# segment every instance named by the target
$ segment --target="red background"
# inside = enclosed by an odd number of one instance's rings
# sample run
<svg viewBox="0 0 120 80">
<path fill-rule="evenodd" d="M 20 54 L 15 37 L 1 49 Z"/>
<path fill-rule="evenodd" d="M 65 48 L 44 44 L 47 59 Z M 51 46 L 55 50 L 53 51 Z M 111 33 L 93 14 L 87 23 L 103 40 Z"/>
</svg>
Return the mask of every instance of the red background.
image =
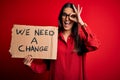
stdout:
<svg viewBox="0 0 120 80">
<path fill-rule="evenodd" d="M 37 74 L 33 72 L 30 68 L 26 67 L 23 63 L 23 59 L 19 59 L 11 58 L 11 56 L 9 52 L 11 37 L 11 31 L 13 24 L 17 24 L 38 25 L 52 25 L 57 26 L 57 18 L 60 10 L 62 6 L 65 2 L 68 2 L 68 0 L 5 0 L 0 0 L 0 28 L 1 26 L 0 33 L 0 78 L 4 78 L 2 80 L 6 79 L 17 80 L 44 80 L 48 78 L 48 73 L 41 74 Z M 88 78 L 88 80 L 120 80 L 119 74 L 120 70 L 120 44 L 119 37 L 120 13 L 120 4 L 119 0 L 69 0 L 69 1 L 74 3 L 77 4 L 79 3 L 83 8 L 82 17 L 84 21 L 88 24 L 91 29 L 96 35 L 101 42 L 101 46 L 97 51 L 88 53 L 86 60 L 86 67 Z"/>
</svg>

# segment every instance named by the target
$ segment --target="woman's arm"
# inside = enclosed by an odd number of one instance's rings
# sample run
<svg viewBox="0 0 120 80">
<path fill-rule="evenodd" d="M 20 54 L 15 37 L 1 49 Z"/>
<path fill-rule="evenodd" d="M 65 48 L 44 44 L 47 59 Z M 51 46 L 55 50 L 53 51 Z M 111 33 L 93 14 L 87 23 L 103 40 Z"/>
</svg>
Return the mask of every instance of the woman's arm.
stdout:
<svg viewBox="0 0 120 80">
<path fill-rule="evenodd" d="M 92 51 L 98 49 L 99 45 L 99 41 L 98 40 L 95 36 L 90 30 L 86 23 L 85 24 L 81 17 L 80 14 L 81 16 L 82 11 L 82 7 L 79 6 L 79 4 L 78 4 L 78 8 L 76 8 L 73 4 L 73 7 L 75 11 L 75 13 L 72 13 L 70 17 L 70 20 L 71 20 L 78 23 L 79 26 L 80 24 L 80 37 L 84 39 L 83 40 L 82 42 L 84 43 L 83 47 L 85 44 L 85 48 L 88 50 L 86 51 Z M 77 16 L 75 17 L 71 17 L 73 15 Z"/>
<path fill-rule="evenodd" d="M 93 51 L 99 48 L 100 44 L 100 41 L 96 38 L 95 34 L 93 34 L 87 25 L 83 25 L 79 28 L 81 28 L 80 33 L 80 38 L 81 36 L 84 41 L 85 46 L 88 52 L 89 51 Z"/>
</svg>

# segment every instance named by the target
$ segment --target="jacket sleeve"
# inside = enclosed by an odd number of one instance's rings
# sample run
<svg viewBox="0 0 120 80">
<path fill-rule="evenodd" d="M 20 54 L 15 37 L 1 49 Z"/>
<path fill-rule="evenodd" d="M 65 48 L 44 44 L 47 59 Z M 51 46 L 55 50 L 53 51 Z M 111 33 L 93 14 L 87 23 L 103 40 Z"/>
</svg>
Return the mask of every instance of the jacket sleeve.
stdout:
<svg viewBox="0 0 120 80">
<path fill-rule="evenodd" d="M 87 50 L 87 52 L 92 51 L 93 51 L 99 48 L 100 44 L 99 40 L 96 38 L 96 37 L 91 31 L 88 26 L 85 27 L 81 26 L 80 29 L 80 36 L 82 39 L 84 43 L 85 47 Z"/>
<path fill-rule="evenodd" d="M 45 60 L 40 60 L 38 61 L 36 60 L 32 62 L 30 67 L 31 67 L 32 70 L 37 73 L 43 73 L 47 70 L 47 66 L 45 62 L 43 61 Z"/>
</svg>

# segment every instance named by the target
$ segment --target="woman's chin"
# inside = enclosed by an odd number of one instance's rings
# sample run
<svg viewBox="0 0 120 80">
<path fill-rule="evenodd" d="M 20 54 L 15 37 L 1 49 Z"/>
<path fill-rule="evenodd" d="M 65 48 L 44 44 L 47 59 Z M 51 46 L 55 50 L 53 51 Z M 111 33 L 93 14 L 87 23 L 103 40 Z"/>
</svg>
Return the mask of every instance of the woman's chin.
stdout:
<svg viewBox="0 0 120 80">
<path fill-rule="evenodd" d="M 69 28 L 64 27 L 65 32 L 66 31 L 70 31 L 72 29 L 68 27 Z"/>
</svg>

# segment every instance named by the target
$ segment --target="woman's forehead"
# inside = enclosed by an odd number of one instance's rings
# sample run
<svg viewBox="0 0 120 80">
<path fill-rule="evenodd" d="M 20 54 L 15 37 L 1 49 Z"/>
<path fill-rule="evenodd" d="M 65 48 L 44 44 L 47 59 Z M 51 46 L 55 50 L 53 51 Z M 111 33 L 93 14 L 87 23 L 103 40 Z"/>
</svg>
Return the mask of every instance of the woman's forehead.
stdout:
<svg viewBox="0 0 120 80">
<path fill-rule="evenodd" d="M 72 8 L 68 7 L 69 8 L 65 8 L 63 11 L 63 12 L 68 13 L 73 13 L 74 12 Z"/>
</svg>

